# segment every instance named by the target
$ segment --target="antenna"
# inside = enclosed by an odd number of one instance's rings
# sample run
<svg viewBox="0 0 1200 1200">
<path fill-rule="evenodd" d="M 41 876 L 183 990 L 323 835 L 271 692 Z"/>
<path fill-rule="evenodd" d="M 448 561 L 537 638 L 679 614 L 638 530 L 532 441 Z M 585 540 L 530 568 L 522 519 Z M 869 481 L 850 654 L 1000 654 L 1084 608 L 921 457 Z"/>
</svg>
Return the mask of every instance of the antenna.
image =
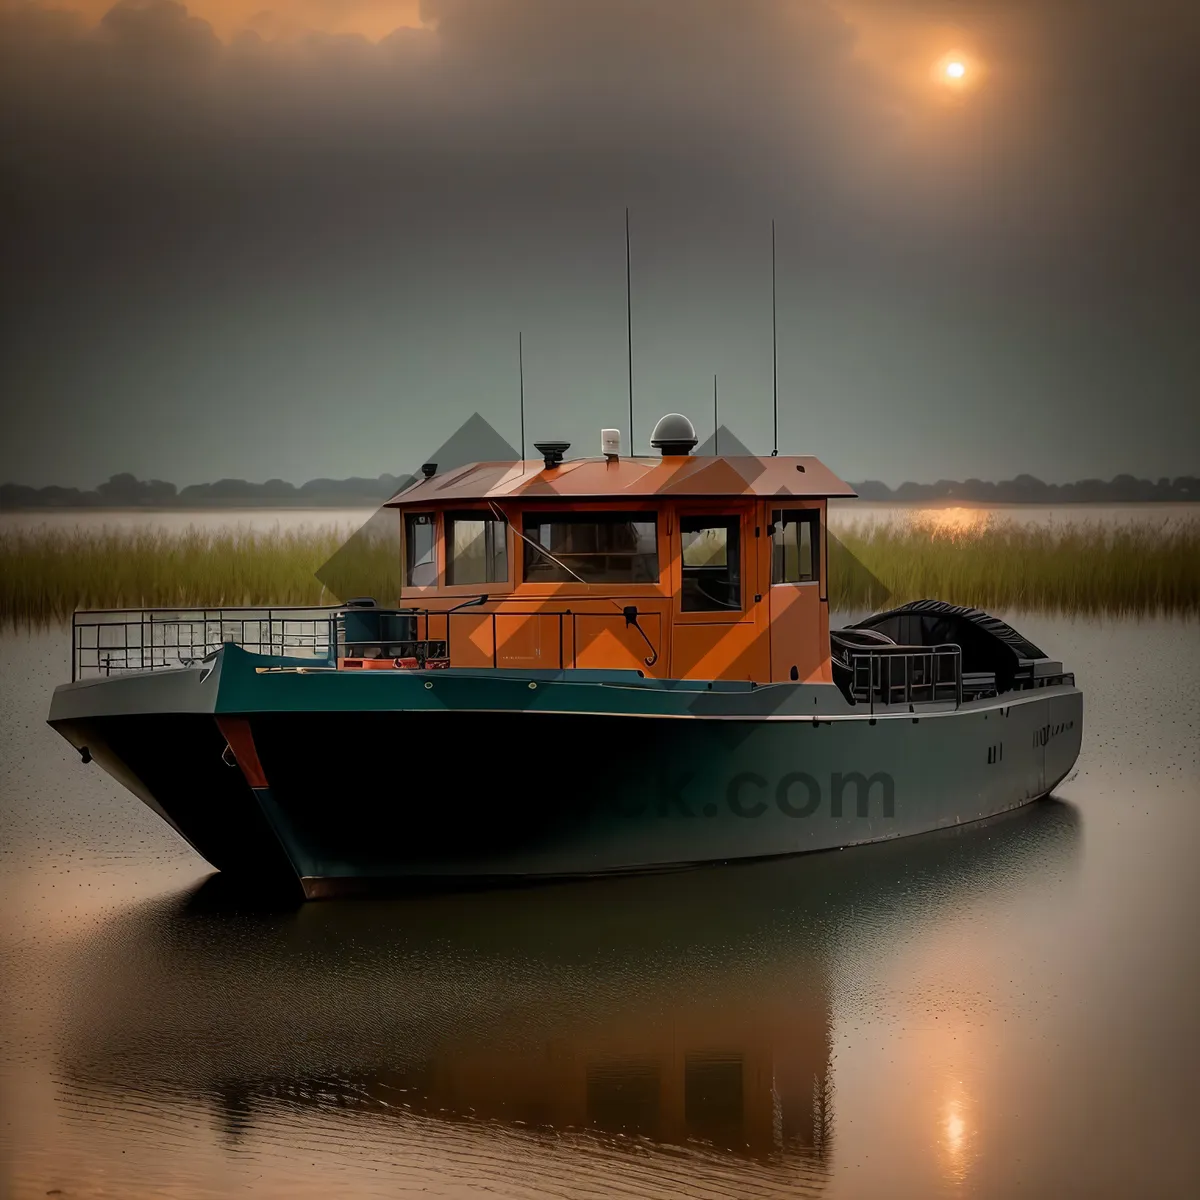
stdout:
<svg viewBox="0 0 1200 1200">
<path fill-rule="evenodd" d="M 523 370 L 523 332 L 519 331 L 518 338 L 519 380 L 520 428 L 521 454 L 522 464 L 522 474 L 524 474 L 525 450 L 526 445 L 525 434 L 524 393 Z"/>
<path fill-rule="evenodd" d="M 778 377 L 777 354 L 776 280 L 776 245 L 775 222 L 772 218 L 771 231 L 771 275 L 772 297 L 772 344 L 773 366 L 773 445 L 772 456 L 778 456 Z"/>
<path fill-rule="evenodd" d="M 629 210 L 627 206 L 625 211 L 627 308 L 628 389 L 629 393 L 629 439 L 630 445 L 629 452 L 631 458 L 635 456 L 634 435 L 633 400 L 632 342 L 631 305 L 631 268 L 629 222 Z"/>
<path fill-rule="evenodd" d="M 714 372 L 713 381 L 713 408 L 714 430 L 714 456 L 719 453 L 719 435 L 718 412 L 718 385 L 717 376 Z"/>
</svg>

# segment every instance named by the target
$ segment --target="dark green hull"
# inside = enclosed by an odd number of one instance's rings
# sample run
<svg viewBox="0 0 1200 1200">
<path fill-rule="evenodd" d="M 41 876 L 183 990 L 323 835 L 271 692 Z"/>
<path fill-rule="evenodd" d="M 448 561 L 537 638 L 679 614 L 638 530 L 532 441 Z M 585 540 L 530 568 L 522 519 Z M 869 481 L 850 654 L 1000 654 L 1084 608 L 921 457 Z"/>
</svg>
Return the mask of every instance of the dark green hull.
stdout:
<svg viewBox="0 0 1200 1200">
<path fill-rule="evenodd" d="M 414 881 L 556 877 L 672 868 L 705 862 L 792 854 L 895 838 L 990 817 L 1048 794 L 1077 761 L 1082 729 L 1082 694 L 1073 686 L 1057 685 L 972 703 L 869 710 L 851 705 L 832 685 L 683 685 L 616 673 L 270 671 L 270 661 L 229 646 L 205 665 L 66 685 L 56 692 L 50 724 L 159 811 L 212 865 L 236 875 L 299 884 L 308 897 L 381 889 Z M 253 788 L 229 754 L 217 717 L 247 720 L 263 776 Z"/>
</svg>

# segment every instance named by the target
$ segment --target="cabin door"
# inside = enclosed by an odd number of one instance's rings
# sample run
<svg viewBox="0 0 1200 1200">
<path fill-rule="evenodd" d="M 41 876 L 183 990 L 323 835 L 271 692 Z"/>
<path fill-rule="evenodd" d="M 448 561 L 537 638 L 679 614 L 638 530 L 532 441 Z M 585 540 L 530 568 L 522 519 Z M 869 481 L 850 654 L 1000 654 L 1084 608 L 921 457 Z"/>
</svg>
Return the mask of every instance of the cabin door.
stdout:
<svg viewBox="0 0 1200 1200">
<path fill-rule="evenodd" d="M 755 572 L 747 570 L 753 559 L 754 536 L 753 511 L 746 505 L 724 507 L 698 504 L 681 507 L 677 512 L 679 553 L 672 561 L 673 625 L 671 636 L 671 674 L 673 678 L 700 680 L 763 680 L 766 667 L 765 655 L 759 655 L 760 641 L 753 601 Z"/>
<path fill-rule="evenodd" d="M 825 590 L 822 583 L 822 524 L 820 506 L 768 508 L 768 543 L 770 550 L 770 613 L 771 677 L 773 681 L 823 682 L 828 674 L 829 647 L 827 621 L 822 600 Z"/>
</svg>

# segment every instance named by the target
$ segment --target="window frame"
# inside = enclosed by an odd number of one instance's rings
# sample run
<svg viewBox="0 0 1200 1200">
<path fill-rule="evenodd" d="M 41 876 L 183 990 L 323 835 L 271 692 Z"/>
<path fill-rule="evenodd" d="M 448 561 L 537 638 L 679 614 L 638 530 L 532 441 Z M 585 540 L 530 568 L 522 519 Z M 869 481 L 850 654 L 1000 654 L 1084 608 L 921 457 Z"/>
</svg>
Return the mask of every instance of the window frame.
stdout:
<svg viewBox="0 0 1200 1200">
<path fill-rule="evenodd" d="M 770 586 L 822 586 L 824 559 L 822 540 L 824 523 L 821 518 L 821 509 L 817 506 L 794 505 L 777 507 L 772 505 L 768 507 L 768 538 Z M 794 580 L 775 580 L 775 529 L 785 513 L 800 514 L 811 529 L 812 577 Z"/>
<path fill-rule="evenodd" d="M 678 610 L 681 615 L 711 619 L 716 617 L 733 618 L 740 617 L 746 611 L 746 596 L 745 513 L 724 510 L 708 512 L 680 511 L 677 515 L 679 546 L 679 587 Z M 684 584 L 685 572 L 689 569 L 684 561 L 684 534 L 683 525 L 690 522 L 705 523 L 700 527 L 731 529 L 736 543 L 733 547 L 736 571 L 738 601 L 735 606 L 694 609 L 684 607 Z M 726 551 L 728 565 L 730 548 L 727 540 Z"/>
<path fill-rule="evenodd" d="M 754 621 L 757 604 L 755 597 L 759 573 L 755 565 L 760 541 L 755 539 L 756 512 L 752 506 L 734 505 L 727 499 L 723 501 L 693 502 L 680 505 L 672 514 L 671 579 L 673 596 L 672 621 L 677 624 L 733 624 Z M 683 561 L 682 522 L 691 519 L 707 519 L 716 517 L 731 518 L 739 520 L 740 588 L 741 608 L 703 611 L 685 611 L 682 607 Z"/>
<path fill-rule="evenodd" d="M 513 534 L 508 520 L 502 513 L 500 517 L 489 507 L 475 507 L 466 506 L 439 513 L 442 570 L 438 577 L 443 591 L 451 595 L 476 595 L 498 591 L 508 592 L 513 587 Z M 479 520 L 501 524 L 504 531 L 505 560 L 507 571 L 505 579 L 473 583 L 454 583 L 450 581 L 452 557 L 451 536 L 455 520 Z"/>
<path fill-rule="evenodd" d="M 402 596 L 411 593 L 424 594 L 437 590 L 442 581 L 442 565 L 439 553 L 439 544 L 441 540 L 441 525 L 440 514 L 433 510 L 415 509 L 402 512 L 401 535 Z M 429 517 L 433 533 L 432 548 L 434 571 L 434 581 L 429 584 L 413 584 L 410 579 L 409 545 L 410 541 L 409 523 L 411 518 L 422 517 Z"/>
<path fill-rule="evenodd" d="M 669 561 L 664 562 L 664 546 L 668 545 L 669 529 L 665 509 L 657 506 L 648 506 L 645 502 L 575 503 L 558 501 L 551 506 L 525 506 L 510 516 L 513 539 L 521 543 L 519 556 L 514 554 L 513 561 L 520 564 L 515 587 L 528 596 L 578 596 L 583 597 L 669 595 L 668 571 Z M 572 515 L 584 520 L 590 514 L 620 514 L 653 516 L 655 524 L 655 548 L 657 564 L 657 579 L 641 582 L 597 582 L 581 583 L 574 579 L 558 582 L 527 578 L 525 572 L 527 550 L 525 525 L 541 516 Z"/>
</svg>

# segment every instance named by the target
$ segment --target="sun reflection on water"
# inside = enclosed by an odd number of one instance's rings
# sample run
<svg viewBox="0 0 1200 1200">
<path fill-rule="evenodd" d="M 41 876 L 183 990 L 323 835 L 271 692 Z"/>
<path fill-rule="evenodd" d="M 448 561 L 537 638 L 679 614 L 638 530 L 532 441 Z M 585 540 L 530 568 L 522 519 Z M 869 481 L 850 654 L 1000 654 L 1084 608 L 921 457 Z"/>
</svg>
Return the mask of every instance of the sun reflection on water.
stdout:
<svg viewBox="0 0 1200 1200">
<path fill-rule="evenodd" d="M 964 1183 L 969 1172 L 971 1131 L 966 1117 L 967 1103 L 961 1092 L 960 1082 L 944 1106 L 939 1140 L 946 1176 L 957 1184 Z"/>
</svg>

